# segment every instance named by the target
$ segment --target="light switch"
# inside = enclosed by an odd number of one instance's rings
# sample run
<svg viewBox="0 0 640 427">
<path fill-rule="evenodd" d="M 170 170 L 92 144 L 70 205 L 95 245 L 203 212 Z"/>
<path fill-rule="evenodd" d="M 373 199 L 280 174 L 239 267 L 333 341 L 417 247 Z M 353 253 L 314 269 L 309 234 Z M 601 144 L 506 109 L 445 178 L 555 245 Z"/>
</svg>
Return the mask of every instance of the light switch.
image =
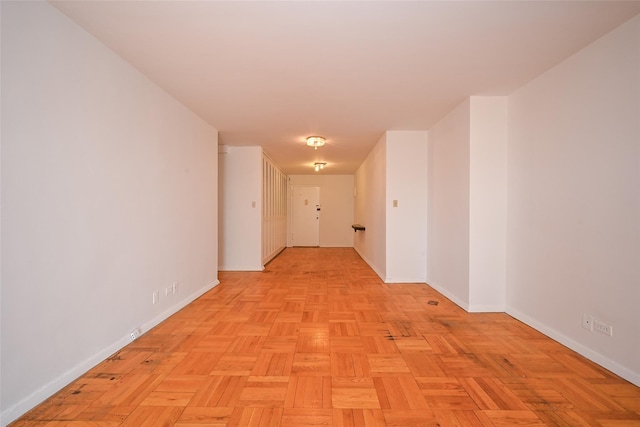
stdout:
<svg viewBox="0 0 640 427">
<path fill-rule="evenodd" d="M 398 200 L 393 200 L 393 207 L 398 207 Z"/>
<path fill-rule="evenodd" d="M 256 201 L 252 201 L 251 203 L 251 207 L 254 208 L 256 207 Z"/>
</svg>

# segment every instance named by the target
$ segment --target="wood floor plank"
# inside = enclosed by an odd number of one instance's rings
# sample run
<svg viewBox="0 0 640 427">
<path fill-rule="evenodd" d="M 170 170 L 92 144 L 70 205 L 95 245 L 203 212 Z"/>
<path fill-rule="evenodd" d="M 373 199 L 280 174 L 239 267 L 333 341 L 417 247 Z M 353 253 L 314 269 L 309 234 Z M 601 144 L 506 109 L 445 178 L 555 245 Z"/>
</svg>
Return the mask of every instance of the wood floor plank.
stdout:
<svg viewBox="0 0 640 427">
<path fill-rule="evenodd" d="M 332 391 L 331 388 L 331 377 L 312 376 L 308 377 L 302 376 L 291 377 L 289 382 L 285 399 L 285 407 L 302 408 L 315 408 L 319 409 L 326 408 L 331 408 Z"/>
<path fill-rule="evenodd" d="M 424 410 L 418 410 L 395 409 L 391 410 L 383 410 L 385 421 L 387 427 L 440 427 L 440 424 L 433 411 L 428 409 Z"/>
<path fill-rule="evenodd" d="M 329 354 L 329 338 L 328 334 L 319 333 L 317 334 L 306 334 L 300 335 L 297 339 L 297 353 L 314 353 L 312 354 L 324 353 Z"/>
<path fill-rule="evenodd" d="M 620 405 L 614 399 L 602 394 L 597 394 L 593 393 L 591 385 L 587 380 L 580 378 L 557 378 L 554 384 L 555 389 L 571 402 L 575 408 L 597 411 L 624 411 L 624 408 Z"/>
<path fill-rule="evenodd" d="M 261 352 L 259 353 L 251 374 L 253 376 L 290 376 L 293 365 L 294 354 L 289 353 Z"/>
<path fill-rule="evenodd" d="M 284 407 L 285 399 L 289 381 L 289 377 L 250 377 L 242 390 L 237 406 L 249 407 L 280 408 Z"/>
<path fill-rule="evenodd" d="M 430 408 L 452 411 L 470 411 L 479 410 L 478 406 L 460 383 L 458 379 L 446 377 L 435 377 L 431 378 L 416 378 L 417 384 Z"/>
<path fill-rule="evenodd" d="M 248 376 L 208 376 L 199 389 L 195 394 L 190 402 L 190 406 L 203 407 L 208 407 L 212 406 L 223 407 L 235 406 L 239 399 L 241 393 L 248 379 Z"/>
<path fill-rule="evenodd" d="M 504 313 L 468 313 L 425 284 L 384 284 L 352 248 L 288 248 L 266 266 L 264 272 L 219 272 L 220 284 L 174 315 L 98 365 L 13 423 L 11 427 L 36 426 L 121 427 L 125 426 L 228 427 L 330 426 L 343 427 L 479 426 L 640 426 L 640 389 Z"/>
<path fill-rule="evenodd" d="M 433 409 L 435 416 L 441 426 L 462 427 L 494 427 L 494 423 L 485 415 L 481 411 L 475 410 L 453 410 Z"/>
<path fill-rule="evenodd" d="M 305 427 L 320 426 L 331 427 L 333 424 L 333 409 L 317 409 L 295 408 L 284 408 L 281 424 L 282 427 Z"/>
<path fill-rule="evenodd" d="M 405 376 L 406 377 L 374 377 L 374 383 L 380 404 L 382 409 L 404 409 L 421 410 L 430 408 L 426 400 L 422 394 L 414 378 Z"/>
<path fill-rule="evenodd" d="M 396 376 L 402 374 L 410 375 L 410 370 L 401 354 L 368 354 L 367 356 L 369 364 L 371 368 L 371 372 L 373 376 Z"/>
<path fill-rule="evenodd" d="M 546 425 L 533 411 L 498 410 L 484 410 L 483 412 L 493 423 L 495 427 L 534 426 L 544 427 Z"/>
<path fill-rule="evenodd" d="M 243 409 L 238 408 L 234 415 L 225 426 L 230 427 L 276 427 L 280 426 L 283 410 L 283 408 L 241 408 Z"/>
<path fill-rule="evenodd" d="M 171 375 L 206 375 L 210 373 L 218 363 L 223 354 L 223 353 L 193 350 L 171 371 Z"/>
<path fill-rule="evenodd" d="M 200 426 L 202 425 L 226 427 L 233 412 L 234 408 L 232 407 L 209 407 L 187 406 L 177 420 L 176 426 Z"/>
<path fill-rule="evenodd" d="M 384 416 L 381 410 L 367 409 L 334 409 L 333 414 L 333 427 L 384 427 L 387 425 L 385 421 Z"/>
<path fill-rule="evenodd" d="M 351 387 L 334 387 L 332 390 L 332 403 L 334 408 L 339 408 L 352 409 L 357 408 L 362 409 L 366 408 L 375 409 L 380 409 L 380 402 L 379 402 L 375 387 L 363 387 L 359 388 Z"/>
<path fill-rule="evenodd" d="M 298 376 L 331 376 L 331 359 L 328 353 L 296 353 L 294 357 L 291 371 L 291 375 Z"/>
<path fill-rule="evenodd" d="M 138 406 L 133 412 L 121 425 L 123 427 L 158 427 L 173 426 L 185 408 L 179 407 L 149 406 Z"/>
</svg>

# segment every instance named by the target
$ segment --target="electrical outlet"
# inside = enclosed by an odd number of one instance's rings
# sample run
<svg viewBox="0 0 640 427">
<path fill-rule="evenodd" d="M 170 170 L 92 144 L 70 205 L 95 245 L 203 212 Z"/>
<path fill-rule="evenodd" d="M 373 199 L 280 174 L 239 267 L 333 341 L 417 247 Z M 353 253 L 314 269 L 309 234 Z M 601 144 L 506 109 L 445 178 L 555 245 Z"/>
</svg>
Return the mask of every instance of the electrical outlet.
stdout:
<svg viewBox="0 0 640 427">
<path fill-rule="evenodd" d="M 157 304 L 159 301 L 160 292 L 157 290 L 153 292 L 152 301 L 153 304 Z"/>
<path fill-rule="evenodd" d="M 165 290 L 165 295 L 167 296 L 173 293 L 173 288 L 171 287 L 167 287 Z"/>
<path fill-rule="evenodd" d="M 593 317 L 588 315 L 589 314 L 583 314 L 582 325 L 583 328 L 589 330 L 589 331 L 593 331 Z"/>
<path fill-rule="evenodd" d="M 130 334 L 130 340 L 133 341 L 140 337 L 141 333 L 141 332 L 139 328 L 135 328 Z"/>
<path fill-rule="evenodd" d="M 594 327 L 596 331 L 609 336 L 613 336 L 613 330 L 612 326 L 603 322 L 596 320 L 594 322 Z"/>
<path fill-rule="evenodd" d="M 178 291 L 178 282 L 174 282 L 172 288 L 173 295 L 174 293 L 175 295 Z"/>
</svg>

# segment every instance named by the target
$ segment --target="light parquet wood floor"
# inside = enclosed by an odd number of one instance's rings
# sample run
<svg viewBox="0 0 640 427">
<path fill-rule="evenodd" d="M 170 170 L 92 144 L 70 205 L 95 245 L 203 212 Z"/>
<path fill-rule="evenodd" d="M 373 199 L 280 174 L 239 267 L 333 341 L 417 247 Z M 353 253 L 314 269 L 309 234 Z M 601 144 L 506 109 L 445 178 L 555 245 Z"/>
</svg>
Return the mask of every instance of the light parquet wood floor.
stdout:
<svg viewBox="0 0 640 427">
<path fill-rule="evenodd" d="M 220 272 L 220 285 L 105 361 L 15 422 L 12 426 L 88 426 L 105 427 L 128 426 L 224 427 L 309 426 L 513 426 L 517 425 L 600 426 L 640 425 L 640 389 L 505 314 L 468 314 L 425 284 L 384 284 L 351 248 L 288 248 L 261 273 Z"/>
</svg>

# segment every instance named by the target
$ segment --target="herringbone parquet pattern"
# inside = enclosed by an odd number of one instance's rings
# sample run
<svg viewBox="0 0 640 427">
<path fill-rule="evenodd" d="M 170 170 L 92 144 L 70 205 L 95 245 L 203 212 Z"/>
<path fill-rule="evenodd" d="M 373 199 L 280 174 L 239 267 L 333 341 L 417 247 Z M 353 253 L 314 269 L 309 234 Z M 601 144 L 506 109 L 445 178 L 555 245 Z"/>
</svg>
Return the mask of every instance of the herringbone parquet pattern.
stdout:
<svg viewBox="0 0 640 427">
<path fill-rule="evenodd" d="M 288 248 L 261 273 L 220 272 L 220 285 L 98 366 L 14 423 L 13 426 L 184 427 L 277 426 L 488 426 L 543 425 L 576 426 L 640 425 L 640 389 L 504 314 L 468 314 L 424 284 L 384 284 L 351 248 Z"/>
</svg>

